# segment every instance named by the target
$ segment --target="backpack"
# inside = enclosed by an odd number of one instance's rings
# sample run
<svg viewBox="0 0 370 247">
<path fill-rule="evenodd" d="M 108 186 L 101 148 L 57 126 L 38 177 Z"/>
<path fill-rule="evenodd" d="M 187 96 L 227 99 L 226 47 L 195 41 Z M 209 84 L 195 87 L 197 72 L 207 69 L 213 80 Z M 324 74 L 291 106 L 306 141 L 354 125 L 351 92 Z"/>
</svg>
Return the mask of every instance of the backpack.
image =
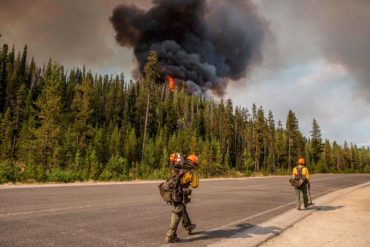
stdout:
<svg viewBox="0 0 370 247">
<path fill-rule="evenodd" d="M 302 166 L 298 166 L 297 168 L 297 172 L 298 174 L 289 180 L 290 184 L 294 187 L 297 188 L 301 188 L 305 185 L 306 185 L 308 181 L 306 177 L 302 174 L 303 167 Z"/>
<path fill-rule="evenodd" d="M 163 182 L 158 186 L 160 194 L 163 200 L 164 201 L 168 203 L 178 202 L 182 201 L 183 197 L 181 189 L 179 185 L 180 181 L 179 176 L 175 175 Z"/>
</svg>

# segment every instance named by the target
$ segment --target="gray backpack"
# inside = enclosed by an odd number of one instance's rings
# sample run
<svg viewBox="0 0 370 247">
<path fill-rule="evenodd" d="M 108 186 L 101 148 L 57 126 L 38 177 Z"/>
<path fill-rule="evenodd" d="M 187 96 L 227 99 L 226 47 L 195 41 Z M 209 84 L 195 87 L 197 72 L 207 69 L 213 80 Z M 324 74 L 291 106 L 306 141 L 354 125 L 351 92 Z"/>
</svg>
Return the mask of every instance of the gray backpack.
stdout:
<svg viewBox="0 0 370 247">
<path fill-rule="evenodd" d="M 305 185 L 306 185 L 308 181 L 306 177 L 302 174 L 303 167 L 299 167 L 298 165 L 297 170 L 298 175 L 296 175 L 293 179 L 292 177 L 289 181 L 292 186 L 296 188 L 301 188 Z"/>
<path fill-rule="evenodd" d="M 160 194 L 163 200 L 164 201 L 168 203 L 178 202 L 182 201 L 183 197 L 181 189 L 179 185 L 179 177 L 177 176 L 173 176 L 167 180 L 166 181 L 161 183 L 158 187 L 159 187 Z"/>
</svg>

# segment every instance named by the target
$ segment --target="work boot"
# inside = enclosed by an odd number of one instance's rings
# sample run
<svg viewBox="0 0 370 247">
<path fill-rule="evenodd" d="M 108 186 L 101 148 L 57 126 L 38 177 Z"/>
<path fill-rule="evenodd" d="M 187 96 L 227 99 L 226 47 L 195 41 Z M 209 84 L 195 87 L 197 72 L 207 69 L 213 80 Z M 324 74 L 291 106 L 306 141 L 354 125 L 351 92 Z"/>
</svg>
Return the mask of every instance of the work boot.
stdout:
<svg viewBox="0 0 370 247">
<path fill-rule="evenodd" d="M 173 243 L 180 242 L 180 240 L 176 235 L 174 236 L 166 236 L 166 243 Z"/>
<path fill-rule="evenodd" d="M 196 224 L 193 224 L 189 225 L 187 228 L 186 226 L 186 231 L 188 235 L 191 235 L 193 230 L 196 228 Z"/>
</svg>

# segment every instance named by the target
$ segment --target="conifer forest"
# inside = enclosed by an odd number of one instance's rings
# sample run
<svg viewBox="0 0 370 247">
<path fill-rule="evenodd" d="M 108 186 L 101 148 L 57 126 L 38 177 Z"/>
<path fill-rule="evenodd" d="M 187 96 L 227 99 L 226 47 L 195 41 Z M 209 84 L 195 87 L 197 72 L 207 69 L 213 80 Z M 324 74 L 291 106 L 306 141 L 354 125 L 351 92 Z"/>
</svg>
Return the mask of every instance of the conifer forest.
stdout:
<svg viewBox="0 0 370 247">
<path fill-rule="evenodd" d="M 169 171 L 168 160 L 170 153 L 179 152 L 186 154 L 195 153 L 199 158 L 199 174 L 203 177 L 238 177 L 254 175 L 289 174 L 296 163 L 298 157 L 304 157 L 311 173 L 353 173 L 370 172 L 370 147 L 359 147 L 349 142 L 339 143 L 333 140 L 322 140 L 319 123 L 313 118 L 310 136 L 304 136 L 299 129 L 299 121 L 293 111 L 288 109 L 285 121 L 276 121 L 271 111 L 267 111 L 261 106 L 235 106 L 231 99 L 219 100 L 199 94 L 190 94 L 185 85 L 177 84 L 175 88 L 169 86 L 165 76 L 158 70 L 156 53 L 150 53 L 144 71 L 143 78 L 137 81 L 128 80 L 122 75 L 102 75 L 94 74 L 84 68 L 77 68 L 67 71 L 60 63 L 50 60 L 40 67 L 27 54 L 27 45 L 21 52 L 4 43 L 0 49 L 0 183 L 15 182 L 66 182 L 91 180 L 110 181 L 145 179 L 162 179 L 168 177 Z"/>
</svg>

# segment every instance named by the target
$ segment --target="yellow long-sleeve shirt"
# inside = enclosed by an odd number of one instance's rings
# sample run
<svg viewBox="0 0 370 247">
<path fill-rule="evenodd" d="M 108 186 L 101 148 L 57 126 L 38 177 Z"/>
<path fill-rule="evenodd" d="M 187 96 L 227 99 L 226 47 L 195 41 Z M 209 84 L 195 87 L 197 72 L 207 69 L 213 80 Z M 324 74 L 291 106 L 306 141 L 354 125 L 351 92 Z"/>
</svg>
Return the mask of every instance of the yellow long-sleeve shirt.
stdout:
<svg viewBox="0 0 370 247">
<path fill-rule="evenodd" d="M 181 177 L 180 184 L 183 185 L 190 183 L 190 186 L 193 188 L 197 188 L 199 185 L 199 176 L 198 176 L 196 171 L 194 170 L 187 172 Z"/>
<path fill-rule="evenodd" d="M 298 169 L 296 168 L 300 167 L 298 168 L 302 168 L 302 175 L 306 177 L 308 181 L 309 182 L 310 182 L 309 173 L 308 169 L 305 167 L 301 165 L 298 166 L 293 169 L 293 177 L 298 175 Z"/>
</svg>

